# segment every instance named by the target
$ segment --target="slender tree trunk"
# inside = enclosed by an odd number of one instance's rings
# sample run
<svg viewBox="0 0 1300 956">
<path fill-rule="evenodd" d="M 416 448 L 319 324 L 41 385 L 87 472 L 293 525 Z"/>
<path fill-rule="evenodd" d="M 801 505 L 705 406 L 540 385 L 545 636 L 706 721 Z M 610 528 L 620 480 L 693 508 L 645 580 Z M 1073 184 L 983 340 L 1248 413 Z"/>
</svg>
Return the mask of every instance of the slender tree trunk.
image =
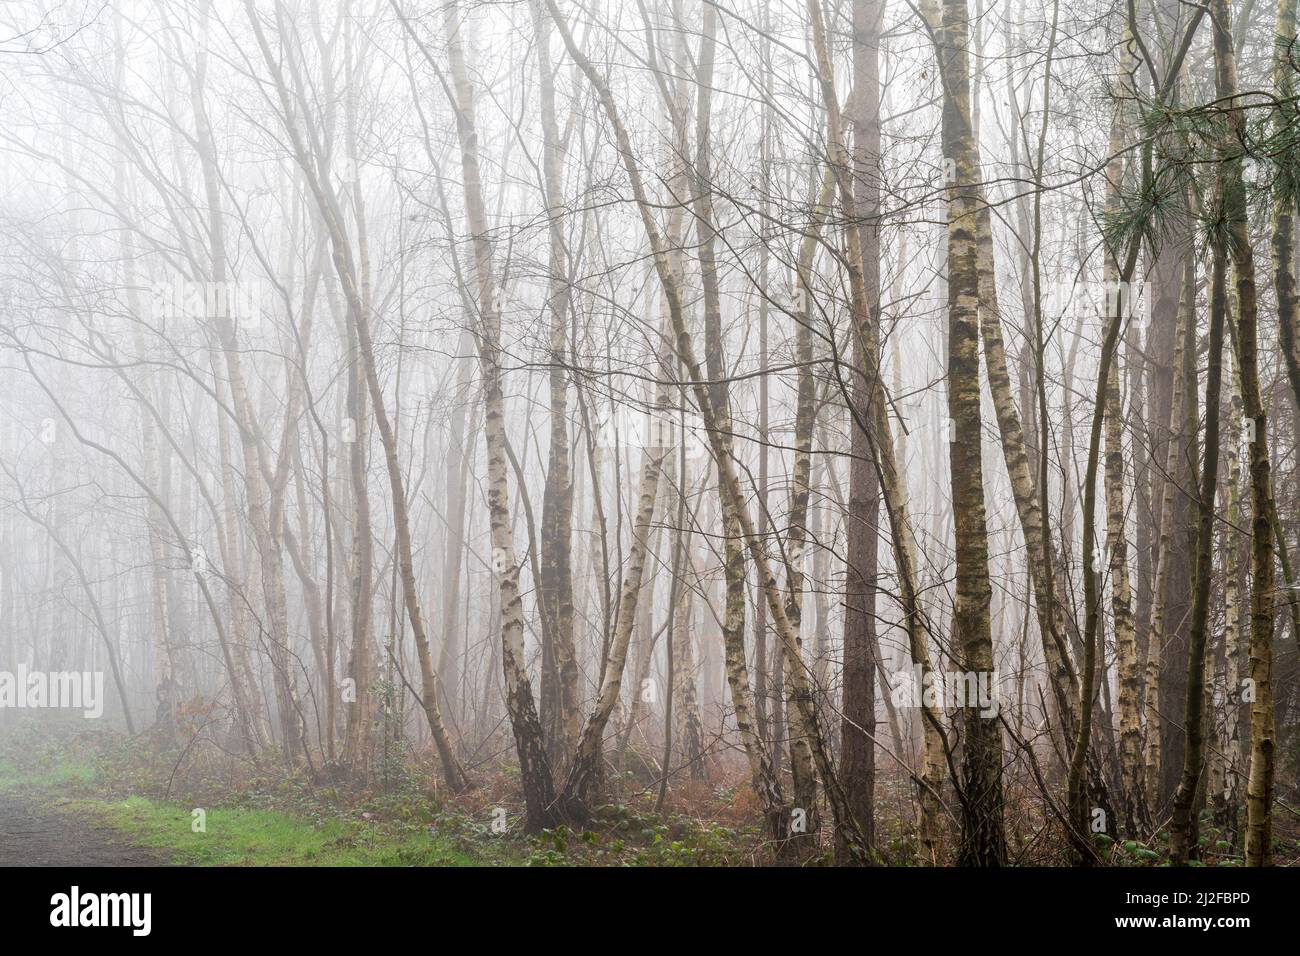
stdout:
<svg viewBox="0 0 1300 956">
<path fill-rule="evenodd" d="M 866 364 L 860 374 L 871 385 L 869 417 L 861 419 L 852 400 L 852 387 L 839 380 L 855 429 L 867 435 L 891 527 L 894 554 L 911 657 L 925 682 L 934 671 L 927 643 L 928 630 L 919 598 L 915 542 L 907 513 L 905 477 L 898 472 L 872 317 L 873 306 L 867 297 L 860 229 L 845 230 L 846 258 L 858 360 Z M 818 67 L 818 78 L 827 115 L 827 146 L 845 221 L 859 222 L 851 162 L 844 141 L 839 104 L 819 0 L 808 0 Z M 920 813 L 917 855 L 923 864 L 937 864 L 939 794 L 947 749 L 943 733 L 941 712 L 923 697 L 920 702 L 923 733 L 923 766 L 918 778 Z"/>
<path fill-rule="evenodd" d="M 421 704 L 450 789 L 463 789 L 468 781 L 455 753 L 442 719 L 437 677 L 420 604 L 412 554 L 410 516 L 398 454 L 396 434 L 385 404 L 377 370 L 371 330 L 370 305 L 345 227 L 342 212 L 332 183 L 320 172 L 326 162 L 311 123 L 300 127 L 292 118 L 306 111 L 301 77 L 293 56 L 282 60 L 273 53 L 252 0 L 245 0 L 245 10 L 264 61 L 270 71 L 294 158 L 303 172 L 330 237 L 331 258 L 347 304 L 347 314 L 355 329 L 368 393 L 384 453 L 392 503 L 398 566 L 402 580 L 403 601 L 416 647 L 421 675 Z M 287 68 L 294 79 L 292 94 L 283 69 Z"/>
<path fill-rule="evenodd" d="M 868 840 L 874 844 L 874 814 L 877 651 L 876 616 L 880 491 L 867 431 L 861 426 L 852 428 L 849 473 L 849 506 L 846 513 L 845 606 L 841 724 L 842 774 L 854 814 Z M 853 158 L 858 207 L 863 217 L 859 230 L 865 296 L 873 307 L 871 323 L 879 326 L 880 278 L 880 189 L 881 135 L 880 112 L 880 34 L 885 8 L 885 0 L 855 0 L 853 7 L 853 66 L 855 101 Z M 871 338 L 855 337 L 856 358 L 852 394 L 858 420 L 869 422 L 872 384 L 865 379 L 866 368 L 879 368 L 879 357 L 862 355 L 862 349 L 878 347 L 879 333 L 873 326 Z M 807 349 L 808 376 L 811 381 L 811 341 Z M 845 848 L 836 846 L 842 857 Z"/>
<path fill-rule="evenodd" d="M 537 831 L 554 823 L 554 782 L 527 669 L 524 641 L 525 621 L 519 582 L 520 561 L 515 546 L 509 502 L 509 467 L 500 361 L 501 339 L 500 303 L 482 186 L 473 86 L 470 82 L 461 35 L 463 21 L 456 2 L 444 6 L 444 24 L 453 89 L 465 201 L 474 257 L 474 274 L 477 282 L 478 338 L 483 393 L 488 466 L 487 489 L 494 566 L 498 573 L 501 614 L 501 639 L 507 710 L 514 733 L 527 809 L 528 830 Z"/>
<path fill-rule="evenodd" d="M 1185 864 L 1189 858 L 1199 858 L 1199 827 L 1194 805 L 1204 766 L 1205 742 L 1205 660 L 1211 587 L 1212 549 L 1214 538 L 1215 495 L 1218 481 L 1219 425 L 1223 342 L 1226 306 L 1226 254 L 1224 237 L 1220 233 L 1213 240 L 1213 268 L 1210 297 L 1210 330 L 1205 409 L 1206 431 L 1200 492 L 1193 614 L 1190 622 L 1187 690 L 1185 707 L 1186 737 L 1182 775 L 1174 800 L 1171 828 L 1171 856 L 1174 863 Z"/>
<path fill-rule="evenodd" d="M 865 860 L 872 854 L 853 819 L 820 730 L 804 670 L 796 636 L 785 613 L 784 600 L 760 538 L 748 514 L 733 461 L 728 456 L 701 367 L 696 357 L 693 338 L 686 325 L 682 294 L 669 257 L 668 248 L 655 221 L 650 200 L 629 137 L 607 83 L 576 44 L 553 0 L 546 3 L 570 54 L 593 87 L 615 135 L 618 151 L 628 178 L 668 304 L 678 356 L 685 368 L 721 478 L 724 494 L 740 517 L 741 529 L 757 574 L 778 638 L 799 663 L 790 670 L 796 680 L 794 697 L 812 737 L 810 744 L 837 826 L 845 829 L 847 842 L 854 848 L 854 856 Z"/>
<path fill-rule="evenodd" d="M 1285 366 L 1295 401 L 1300 404 L 1300 295 L 1297 291 L 1295 268 L 1295 214 L 1300 195 L 1300 172 L 1296 168 L 1296 148 L 1293 144 L 1279 159 L 1273 187 L 1271 246 L 1275 293 L 1277 298 L 1280 337 Z M 1275 130 L 1281 135 L 1294 120 L 1294 112 L 1289 118 L 1284 104 L 1292 102 L 1296 92 L 1297 0 L 1278 0 L 1275 25 L 1274 88 L 1277 105 L 1273 119 Z"/>
<path fill-rule="evenodd" d="M 1234 265 L 1238 311 L 1238 342 L 1243 401 L 1249 437 L 1253 543 L 1251 585 L 1250 677 L 1255 694 L 1251 707 L 1251 752 L 1247 791 L 1247 823 L 1244 860 L 1248 866 L 1269 866 L 1272 853 L 1272 811 L 1276 747 L 1272 689 L 1274 610 L 1274 541 L 1271 523 L 1273 500 L 1266 411 L 1262 399 L 1258 358 L 1257 326 L 1258 320 L 1253 252 L 1250 246 L 1240 144 L 1245 138 L 1246 113 L 1236 102 L 1238 91 L 1236 60 L 1232 42 L 1232 14 L 1226 0 L 1211 0 L 1216 92 L 1225 105 L 1229 133 L 1222 148 L 1224 220 Z"/>
<path fill-rule="evenodd" d="M 352 700 L 348 701 L 344 758 L 355 772 L 365 775 L 369 770 L 371 726 L 374 717 L 371 695 L 376 672 L 373 650 L 373 546 L 367 470 L 368 455 L 366 394 L 356 332 L 351 324 L 345 324 L 349 352 L 346 389 L 346 406 L 351 427 L 347 429 L 346 442 L 348 481 L 352 501 L 351 582 L 349 605 L 351 614 L 351 643 L 347 671 L 352 684 Z"/>
<path fill-rule="evenodd" d="M 769 839 L 779 842 L 785 838 L 789 823 L 779 779 L 766 748 L 759 709 L 750 679 L 745 646 L 746 603 L 744 542 L 739 517 L 724 491 L 722 470 L 718 469 L 717 478 L 723 528 L 724 606 L 722 628 L 724 670 L 737 729 L 749 763 L 752 786 L 763 810 Z M 733 443 L 729 388 L 722 330 L 720 285 L 716 260 L 716 225 L 713 201 L 711 128 L 713 73 L 716 47 L 717 11 L 713 4 L 705 4 L 702 13 L 702 34 L 697 58 L 698 94 L 696 113 L 695 220 L 703 299 L 703 318 L 708 388 L 726 455 L 731 455 Z"/>
<path fill-rule="evenodd" d="M 1130 579 L 1125 504 L 1124 427 L 1118 353 L 1111 365 L 1105 389 L 1105 453 L 1106 535 L 1111 585 L 1111 601 L 1119 683 L 1120 739 L 1120 777 L 1126 832 L 1135 837 L 1146 821 L 1142 808 L 1141 726 L 1140 721 L 1141 673 L 1138 659 L 1137 640 Z M 1124 167 L 1124 148 L 1129 112 L 1125 100 L 1117 104 L 1111 127 L 1105 185 L 1105 209 L 1112 221 L 1121 214 L 1121 191 Z M 1129 289 L 1119 287 L 1119 263 L 1109 254 L 1103 260 L 1103 305 L 1108 311 L 1111 298 L 1134 302 Z M 1120 64 L 1120 75 L 1126 77 L 1136 68 L 1129 51 L 1132 43 L 1126 43 Z M 1118 313 L 1108 320 L 1123 324 L 1129 316 Z"/>
<path fill-rule="evenodd" d="M 442 640 L 437 671 L 442 676 L 448 700 L 461 705 L 463 713 L 464 696 L 459 690 L 462 675 L 458 658 L 460 647 L 459 630 L 466 623 L 460 619 L 460 604 L 464 599 L 462 584 L 465 561 L 467 494 L 474 444 L 474 416 L 470 414 L 473 364 L 469 357 L 474 347 L 473 335 L 467 328 L 459 335 L 457 349 L 457 383 L 447 442 L 446 470 L 447 500 L 447 525 L 443 555 L 442 589 L 443 593 Z"/>
<path fill-rule="evenodd" d="M 306 747 L 288 636 L 287 596 L 285 590 L 283 558 L 279 537 L 273 523 L 274 502 L 268 502 L 268 490 L 259 459 L 257 419 L 247 387 L 234 326 L 229 315 L 216 315 L 214 323 L 225 363 L 243 461 L 247 509 L 258 554 L 281 736 L 286 758 L 291 765 L 303 757 Z M 191 102 L 196 124 L 196 147 L 199 154 L 208 209 L 207 230 L 210 281 L 223 288 L 229 277 L 222 207 L 221 174 L 217 168 L 216 148 L 204 101 L 204 53 L 200 57 L 191 85 Z"/>
<path fill-rule="evenodd" d="M 1246 563 L 1242 559 L 1244 535 L 1240 533 L 1242 479 L 1240 433 L 1242 407 L 1237 360 L 1233 357 L 1233 373 L 1228 377 L 1229 401 L 1226 411 L 1225 454 L 1228 465 L 1224 494 L 1225 519 L 1222 531 L 1224 590 L 1223 670 L 1224 676 L 1224 730 L 1221 744 L 1225 766 L 1222 792 L 1216 794 L 1215 810 L 1216 822 L 1230 834 L 1230 842 L 1235 846 L 1239 828 L 1239 816 L 1243 770 L 1241 729 L 1243 640 L 1242 615 L 1243 571 Z M 1235 316 L 1229 314 L 1227 321 L 1230 328 Z"/>
<path fill-rule="evenodd" d="M 547 305 L 550 319 L 548 347 L 550 438 L 543 502 L 540 591 L 543 611 L 550 619 L 547 627 L 558 685 L 554 695 L 554 716 L 548 721 L 546 697 L 543 693 L 543 728 L 548 731 L 548 754 L 553 767 L 564 766 L 570 758 L 580 730 L 579 673 L 574 636 L 574 606 L 572 576 L 573 479 L 571 474 L 568 411 L 568 338 L 570 291 L 562 214 L 563 207 L 562 174 L 565 151 L 556 120 L 554 72 L 550 48 L 550 22 L 538 0 L 533 0 L 532 9 L 538 59 L 539 101 L 543 139 L 543 173 L 549 244 Z"/>
<path fill-rule="evenodd" d="M 671 450 L 671 446 L 655 446 L 648 444 L 644 447 L 638 493 L 638 503 L 632 530 L 632 541 L 617 607 L 618 611 L 597 699 L 584 725 L 560 799 L 565 815 L 576 822 L 588 820 L 598 794 L 604 731 L 620 695 L 628 650 L 641 594 L 648 547 L 651 537 L 664 462 Z M 655 407 L 657 416 L 665 415 L 669 407 L 668 372 L 664 371 L 656 390 Z"/>
<path fill-rule="evenodd" d="M 971 116 L 968 44 L 970 22 L 966 0 L 944 0 L 939 55 L 944 91 L 942 137 L 945 157 L 952 174 L 948 192 L 948 398 L 952 502 L 956 540 L 956 605 L 954 609 L 954 642 L 964 674 L 991 681 L 994 665 L 990 616 L 991 589 L 988 565 L 988 542 L 982 473 L 978 330 L 978 262 L 976 237 L 979 173 Z M 995 866 L 1007 863 L 1003 816 L 1001 727 L 997 720 L 982 714 L 976 701 L 967 700 L 963 708 L 962 835 L 958 858 L 962 865 Z"/>
<path fill-rule="evenodd" d="M 1145 780 L 1144 798 L 1148 817 L 1159 805 L 1163 738 L 1160 684 L 1165 642 L 1165 621 L 1169 603 L 1166 598 L 1171 566 L 1175 559 L 1174 527 L 1176 514 L 1175 498 L 1178 494 L 1177 482 L 1172 478 L 1178 470 L 1178 442 L 1171 440 L 1165 446 L 1164 473 L 1170 477 L 1163 482 L 1153 592 L 1155 597 L 1144 672 L 1145 734 L 1143 769 Z M 1184 356 L 1188 338 L 1194 329 L 1194 309 L 1181 307 L 1177 311 L 1177 325 L 1172 364 L 1174 373 L 1168 419 L 1165 424 L 1172 436 L 1182 418 L 1183 392 L 1193 386 L 1186 381 Z"/>
</svg>

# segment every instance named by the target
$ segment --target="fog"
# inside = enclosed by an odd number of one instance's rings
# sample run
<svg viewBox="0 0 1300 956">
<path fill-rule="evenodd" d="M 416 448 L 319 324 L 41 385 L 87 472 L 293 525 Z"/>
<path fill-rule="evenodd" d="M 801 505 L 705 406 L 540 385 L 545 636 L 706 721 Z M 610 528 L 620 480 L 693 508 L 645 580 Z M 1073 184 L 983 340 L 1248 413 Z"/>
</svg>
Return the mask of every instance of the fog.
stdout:
<svg viewBox="0 0 1300 956">
<path fill-rule="evenodd" d="M 518 834 L 594 823 L 607 803 L 728 822 L 751 860 L 965 864 L 1112 861 L 1124 836 L 1196 858 L 1197 827 L 1214 828 L 1224 858 L 1261 865 L 1294 853 L 1296 820 L 1273 809 L 1297 796 L 1297 398 L 1295 22 L 1267 5 L 934 0 L 321 1 L 15 0 L 0 17 L 0 739 L 62 747 L 85 735 L 140 762 L 140 793 L 246 785 L 267 775 L 368 794 L 410 784 L 441 805 Z"/>
</svg>

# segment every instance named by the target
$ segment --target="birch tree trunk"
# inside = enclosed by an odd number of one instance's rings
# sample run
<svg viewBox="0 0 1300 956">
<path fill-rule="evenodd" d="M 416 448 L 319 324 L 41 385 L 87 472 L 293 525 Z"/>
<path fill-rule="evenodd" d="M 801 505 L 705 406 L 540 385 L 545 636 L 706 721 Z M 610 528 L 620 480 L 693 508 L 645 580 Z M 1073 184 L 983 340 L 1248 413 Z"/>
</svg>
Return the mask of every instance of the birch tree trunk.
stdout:
<svg viewBox="0 0 1300 956">
<path fill-rule="evenodd" d="M 279 535 L 272 523 L 273 503 L 268 503 L 268 492 L 259 457 L 257 419 L 247 387 L 234 326 L 229 315 L 214 315 L 213 324 L 223 354 L 242 454 L 247 509 L 258 554 L 281 736 L 286 760 L 292 765 L 305 755 L 304 719 L 299 711 L 295 675 L 288 642 L 288 624 L 283 559 Z M 196 126 L 195 144 L 200 161 L 208 212 L 206 220 L 210 279 L 217 287 L 224 287 L 229 277 L 221 195 L 221 174 L 217 167 L 217 152 L 204 101 L 204 62 L 207 55 L 201 53 L 191 83 L 190 98 Z"/>
<path fill-rule="evenodd" d="M 377 371 L 369 307 L 333 184 L 328 179 L 327 153 L 320 144 L 312 124 L 298 125 L 294 118 L 301 113 L 310 115 L 302 88 L 303 80 L 294 57 L 276 58 L 252 0 L 245 0 L 245 10 L 266 66 L 270 72 L 293 156 L 303 173 L 330 238 L 331 259 L 347 305 L 347 314 L 356 333 L 369 397 L 384 453 L 392 503 L 398 568 L 401 574 L 403 602 L 415 642 L 421 675 L 421 704 L 450 789 L 463 789 L 468 782 L 442 720 L 437 677 L 420 604 L 412 554 L 410 517 L 394 428 L 387 411 Z M 292 85 L 285 79 L 285 68 L 291 73 Z"/>
<path fill-rule="evenodd" d="M 1119 682 L 1121 797 L 1124 803 L 1126 832 L 1136 837 L 1146 822 L 1142 809 L 1140 700 L 1141 680 L 1129 571 L 1126 522 L 1123 426 L 1119 362 L 1111 363 L 1105 394 L 1105 463 L 1106 527 L 1114 634 Z M 1124 170 L 1123 152 L 1129 112 L 1122 100 L 1115 110 L 1110 133 L 1104 200 L 1107 215 L 1113 220 L 1121 214 L 1121 192 Z M 1123 324 L 1126 315 L 1109 313 L 1110 300 L 1128 296 L 1130 290 L 1119 288 L 1119 263 L 1109 254 L 1103 260 L 1103 304 L 1107 309 L 1107 320 Z M 1128 51 L 1132 41 L 1126 43 L 1120 66 L 1120 76 L 1129 76 L 1136 66 Z"/>
<path fill-rule="evenodd" d="M 347 669 L 353 693 L 348 705 L 344 753 L 346 762 L 363 776 L 368 771 L 371 730 L 374 711 L 370 701 L 371 688 L 376 672 L 373 656 L 373 541 L 367 476 L 368 442 L 366 395 L 356 332 L 351 324 L 345 324 L 349 355 L 346 386 L 346 407 L 351 424 L 346 445 L 348 480 L 352 504 L 351 580 L 349 601 L 352 639 Z"/>
<path fill-rule="evenodd" d="M 1252 492 L 1252 536 L 1250 675 L 1255 696 L 1251 706 L 1251 752 L 1247 791 L 1247 823 L 1244 858 L 1247 866 L 1269 866 L 1272 854 L 1272 811 L 1275 765 L 1275 733 L 1272 684 L 1272 647 L 1274 624 L 1274 538 L 1270 520 L 1273 504 L 1267 416 L 1261 394 L 1257 333 L 1258 316 L 1253 253 L 1250 245 L 1240 143 L 1245 140 L 1245 110 L 1235 101 L 1238 94 L 1237 70 L 1232 38 L 1232 15 L 1226 0 L 1211 0 L 1216 93 L 1224 102 L 1229 133 L 1221 153 L 1225 228 L 1233 259 L 1238 309 L 1238 342 L 1243 401 L 1249 437 L 1249 455 Z M 1279 29 L 1285 25 L 1285 14 L 1279 6 Z"/>
<path fill-rule="evenodd" d="M 1159 676 L 1161 671 L 1165 637 L 1165 619 L 1168 603 L 1165 598 L 1174 550 L 1174 530 L 1176 483 L 1171 479 L 1163 483 L 1153 591 L 1155 596 L 1144 671 L 1144 708 L 1145 714 L 1143 767 L 1145 812 L 1148 816 L 1159 806 L 1161 771 L 1162 737 Z M 1174 371 L 1168 427 L 1172 433 L 1181 417 L 1184 390 L 1190 386 L 1185 382 L 1183 356 L 1194 319 L 1194 309 L 1179 307 L 1172 366 Z M 1164 470 L 1167 475 L 1176 475 L 1178 453 L 1176 442 L 1170 441 L 1166 447 Z"/>
<path fill-rule="evenodd" d="M 990 617 L 991 588 L 988 567 L 988 543 L 982 474 L 978 330 L 978 264 L 976 235 L 979 174 L 971 117 L 968 53 L 969 15 L 966 0 L 944 0 L 938 53 L 944 86 L 942 141 L 952 180 L 948 190 L 948 397 L 952 502 L 956 540 L 956 605 L 954 609 L 954 640 L 962 669 L 969 675 L 993 675 L 994 665 Z M 1002 746 L 1000 725 L 969 699 L 963 708 L 962 835 L 958 858 L 962 865 L 995 866 L 1006 863 L 1002 797 Z"/>
<path fill-rule="evenodd" d="M 854 430 L 867 436 L 889 518 L 910 654 L 924 681 L 928 681 L 933 671 L 927 640 L 928 629 L 919 598 L 915 542 L 906 508 L 907 498 L 904 476 L 898 471 L 872 316 L 873 305 L 868 298 L 860 229 L 846 229 L 847 260 L 857 355 L 862 364 L 861 375 L 871 386 L 869 415 L 865 418 L 858 417 L 851 399 L 852 389 L 841 381 L 838 386 L 847 398 Z M 827 140 L 831 170 L 835 177 L 844 219 L 849 222 L 859 221 L 851 163 L 844 140 L 838 96 L 835 91 L 825 27 L 819 0 L 808 0 L 819 83 L 827 116 Z M 937 864 L 939 794 L 947 750 L 940 711 L 922 695 L 920 703 L 923 742 L 923 765 L 918 781 L 920 812 L 917 853 L 922 863 Z"/>
<path fill-rule="evenodd" d="M 1227 259 L 1224 236 L 1220 233 L 1213 237 L 1213 261 L 1210 297 L 1210 331 L 1205 410 L 1206 432 L 1200 491 L 1194 601 L 1189 637 L 1188 675 L 1186 699 L 1186 742 L 1181 780 L 1174 799 L 1171 827 L 1171 860 L 1176 864 L 1184 864 L 1190 859 L 1199 858 L 1199 816 L 1194 806 L 1204 767 L 1205 725 L 1205 670 L 1206 634 L 1210 601 L 1216 489 L 1218 476 L 1220 405 L 1223 342 L 1226 306 Z"/>
<path fill-rule="evenodd" d="M 717 470 L 717 480 L 723 528 L 724 605 L 722 631 L 724 669 L 736 725 L 750 768 L 751 784 L 763 809 L 768 837 L 776 842 L 785 839 L 789 824 L 781 784 L 763 740 L 753 688 L 750 680 L 745 646 L 746 602 L 744 541 L 739 517 L 723 486 L 722 470 Z M 708 388 L 726 455 L 731 455 L 733 445 L 730 397 L 721 319 L 721 296 L 716 257 L 716 220 L 713 202 L 711 125 L 713 76 L 716 49 L 717 11 L 713 4 L 705 4 L 702 13 L 701 40 L 697 56 L 696 159 L 694 166 L 694 205 L 697 243 L 703 298 L 703 318 Z"/>
<path fill-rule="evenodd" d="M 672 446 L 654 446 L 647 443 L 643 452 L 631 544 L 608 654 L 603 670 L 603 679 L 593 708 L 586 720 L 559 801 L 565 815 L 577 823 L 589 819 L 600 786 L 604 731 L 619 699 L 628 651 L 637 614 L 648 548 L 652 535 L 663 465 Z M 664 416 L 669 408 L 668 375 L 665 371 L 656 389 L 655 410 L 657 415 Z"/>
<path fill-rule="evenodd" d="M 1295 215 L 1300 196 L 1300 173 L 1296 168 L 1295 148 L 1294 144 L 1278 160 L 1273 183 L 1271 247 L 1275 294 L 1277 298 L 1280 338 L 1285 366 L 1295 401 L 1300 404 L 1300 294 L 1297 290 L 1295 270 Z M 1278 0 L 1274 33 L 1275 41 L 1273 80 L 1277 106 L 1272 120 L 1279 134 L 1287 128 L 1288 120 L 1283 104 L 1293 101 L 1296 89 L 1295 55 L 1297 34 L 1297 0 Z"/>
<path fill-rule="evenodd" d="M 1241 492 L 1242 482 L 1240 428 L 1242 417 L 1242 402 L 1239 383 L 1238 362 L 1229 351 L 1233 369 L 1228 378 L 1229 400 L 1225 416 L 1227 426 L 1224 436 L 1227 477 L 1223 492 L 1225 517 L 1222 536 L 1224 587 L 1223 671 L 1224 679 L 1224 730 L 1221 742 L 1224 766 L 1223 789 L 1215 795 L 1215 821 L 1230 834 L 1229 839 L 1234 846 L 1239 832 L 1239 812 L 1241 800 L 1242 760 L 1241 713 L 1242 709 L 1241 676 L 1243 656 L 1242 625 L 1242 574 L 1245 563 L 1241 560 L 1244 536 L 1239 530 L 1241 523 Z M 1235 317 L 1229 315 L 1227 320 L 1230 326 Z"/>
<path fill-rule="evenodd" d="M 564 766 L 571 757 L 580 730 L 579 673 L 574 636 L 574 605 L 572 575 L 573 480 L 571 476 L 568 410 L 568 337 L 570 297 L 567 256 L 563 225 L 563 165 L 566 153 L 556 119 L 554 71 L 550 48 L 550 25 L 539 0 L 531 1 L 538 59 L 539 101 L 543 141 L 543 173 L 549 245 L 547 306 L 550 318 L 548 347 L 550 438 L 543 502 L 540 591 L 558 682 L 554 696 L 555 717 L 548 722 L 543 693 L 543 727 L 549 732 L 548 753 L 552 766 Z"/>
<path fill-rule="evenodd" d="M 790 669 L 796 683 L 793 696 L 811 735 L 810 745 L 838 827 L 843 828 L 855 859 L 868 860 L 872 853 L 853 818 L 820 730 L 796 636 L 785 613 L 784 600 L 760 538 L 748 514 L 732 459 L 727 454 L 702 371 L 695 353 L 693 338 L 686 326 L 681 291 L 671 265 L 668 248 L 653 217 L 652 207 L 629 137 L 607 83 L 576 44 L 554 0 L 547 0 L 547 6 L 570 54 L 597 93 L 603 109 L 613 129 L 618 151 L 630 184 L 669 308 L 678 357 L 683 364 L 719 471 L 724 492 L 740 518 L 741 530 L 754 565 L 778 638 L 799 665 Z"/>
<path fill-rule="evenodd" d="M 477 283 L 478 339 L 484 406 L 487 455 L 487 492 L 494 566 L 497 570 L 500 596 L 502 662 L 504 671 L 507 710 L 513 729 L 527 808 L 527 825 L 530 833 L 553 825 L 556 819 L 554 781 L 527 669 L 524 641 L 525 619 L 519 584 L 520 559 L 515 546 L 509 503 L 509 465 L 500 361 L 501 341 L 500 303 L 482 186 L 473 86 L 470 82 L 461 35 L 463 21 L 456 2 L 444 5 L 444 20 L 460 150 L 464 194 L 473 251 L 474 273 Z M 560 427 L 567 430 L 567 419 L 560 420 Z M 570 595 L 567 613 L 571 614 L 572 604 Z"/>
<path fill-rule="evenodd" d="M 866 429 L 853 426 L 850 439 L 849 506 L 846 514 L 845 605 L 841 734 L 842 772 L 853 810 L 869 842 L 874 843 L 874 815 L 876 704 L 876 671 L 879 665 L 876 617 L 880 488 Z M 880 165 L 881 161 L 880 86 L 880 32 L 885 10 L 885 0 L 854 0 L 853 17 L 854 138 L 853 157 L 858 207 L 863 217 L 858 229 L 865 297 L 873 304 L 871 338 L 856 336 L 856 366 L 852 392 L 857 417 L 869 422 L 872 384 L 864 379 L 864 369 L 880 366 L 878 355 L 862 355 L 866 348 L 878 348 L 880 287 Z M 812 348 L 809 340 L 806 358 L 810 390 Z M 845 848 L 836 846 L 843 857 Z"/>
</svg>

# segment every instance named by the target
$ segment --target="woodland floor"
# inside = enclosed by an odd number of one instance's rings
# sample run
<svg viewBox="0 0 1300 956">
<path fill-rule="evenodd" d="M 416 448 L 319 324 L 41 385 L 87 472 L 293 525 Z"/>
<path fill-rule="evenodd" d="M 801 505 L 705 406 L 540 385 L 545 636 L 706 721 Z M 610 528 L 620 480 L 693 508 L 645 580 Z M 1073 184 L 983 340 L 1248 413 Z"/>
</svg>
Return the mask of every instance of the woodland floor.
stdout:
<svg viewBox="0 0 1300 956">
<path fill-rule="evenodd" d="M 159 747 L 156 742 L 109 732 L 86 732 L 82 726 L 0 726 L 0 865 L 132 866 L 166 864 L 208 866 L 650 866 L 751 865 L 765 863 L 766 851 L 754 821 L 760 820 L 746 787 L 735 788 L 720 780 L 711 785 L 678 787 L 663 813 L 654 812 L 654 796 L 638 784 L 625 786 L 626 796 L 600 809 L 588 829 L 523 834 L 516 772 L 512 767 L 480 768 L 472 791 L 453 795 L 437 787 L 437 771 L 413 754 L 376 771 L 374 783 L 362 789 L 323 768 L 286 774 L 283 767 L 253 767 L 207 739 L 195 746 Z"/>
<path fill-rule="evenodd" d="M 714 767 L 706 781 L 675 780 L 662 807 L 657 805 L 654 767 L 630 760 L 622 772 L 610 767 L 607 799 L 584 828 L 524 833 L 517 768 L 479 765 L 472 790 L 454 794 L 440 788 L 433 756 L 407 752 L 377 767 L 367 787 L 322 767 L 289 772 L 282 766 L 256 766 L 200 733 L 183 747 L 107 731 L 88 732 L 77 722 L 67 725 L 0 725 L 0 866 L 763 866 L 776 861 L 760 830 L 761 810 L 742 770 Z M 1035 793 L 1016 786 L 1008 788 L 1008 845 L 1015 866 L 1068 866 L 1068 851 Z M 910 785 L 904 776 L 881 774 L 877 780 L 876 848 L 887 865 L 916 865 Z M 1097 836 L 1097 848 L 1108 866 L 1167 866 L 1168 833 L 1163 831 L 1143 842 Z M 1202 866 L 1240 866 L 1240 842 L 1205 818 L 1201 835 Z M 1300 815 L 1284 804 L 1275 818 L 1275 859 L 1280 866 L 1300 865 Z M 831 863 L 831 847 L 824 845 L 805 865 Z M 941 847 L 941 863 L 952 856 L 948 846 Z"/>
<path fill-rule="evenodd" d="M 0 792 L 0 867 L 55 866 L 88 867 L 122 867 L 168 865 L 168 856 L 159 851 L 131 845 L 126 835 L 91 818 L 58 810 L 43 804 L 40 798 L 27 792 Z"/>
</svg>

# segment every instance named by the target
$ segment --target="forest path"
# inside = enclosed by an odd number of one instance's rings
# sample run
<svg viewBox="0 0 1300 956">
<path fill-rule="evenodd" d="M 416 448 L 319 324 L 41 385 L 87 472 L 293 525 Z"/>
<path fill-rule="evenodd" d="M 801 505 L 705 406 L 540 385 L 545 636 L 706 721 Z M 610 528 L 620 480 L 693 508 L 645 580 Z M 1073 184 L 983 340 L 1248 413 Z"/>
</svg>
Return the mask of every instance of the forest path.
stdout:
<svg viewBox="0 0 1300 956">
<path fill-rule="evenodd" d="M 96 824 L 82 816 L 60 812 L 42 804 L 31 795 L 16 791 L 0 792 L 0 867 L 43 866 L 106 867 L 167 865 L 167 857 L 154 850 L 132 846 L 116 831 Z"/>
</svg>

